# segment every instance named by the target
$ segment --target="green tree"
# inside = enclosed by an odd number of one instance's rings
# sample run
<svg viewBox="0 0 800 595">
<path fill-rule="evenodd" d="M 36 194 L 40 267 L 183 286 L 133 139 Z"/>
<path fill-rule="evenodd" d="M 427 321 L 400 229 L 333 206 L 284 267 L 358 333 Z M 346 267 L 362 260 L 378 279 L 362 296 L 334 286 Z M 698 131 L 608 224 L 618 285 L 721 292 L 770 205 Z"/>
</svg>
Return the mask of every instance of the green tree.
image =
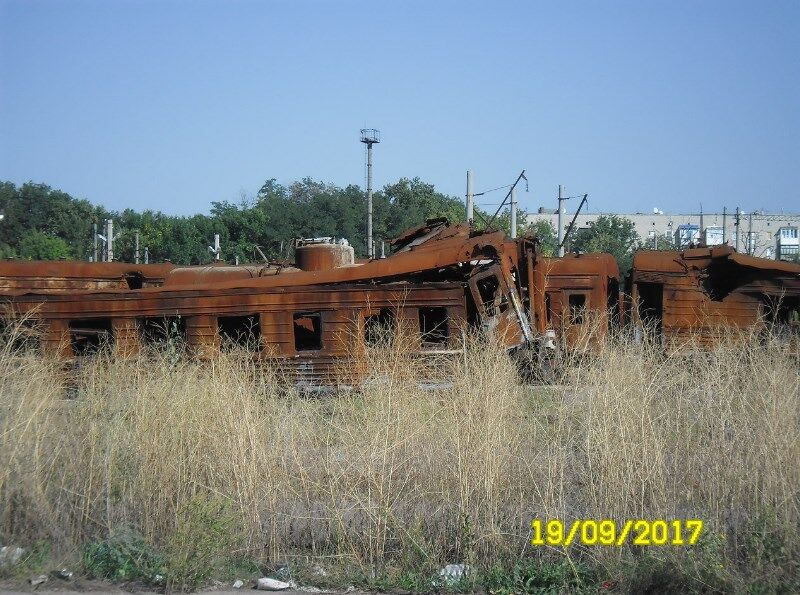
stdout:
<svg viewBox="0 0 800 595">
<path fill-rule="evenodd" d="M 632 252 L 639 242 L 639 237 L 636 231 L 634 222 L 627 218 L 616 215 L 602 215 L 595 222 L 591 222 L 587 228 L 582 228 L 570 233 L 568 243 L 571 251 L 584 252 L 604 252 L 612 254 L 617 262 L 621 273 L 625 274 L 632 266 Z"/>
<path fill-rule="evenodd" d="M 17 254 L 15 248 L 4 243 L 0 243 L 0 259 L 16 258 Z"/>
<path fill-rule="evenodd" d="M 527 233 L 534 233 L 539 240 L 542 253 L 546 256 L 553 256 L 557 254 L 557 234 L 555 229 L 549 220 L 541 219 L 536 221 L 526 228 Z"/>
<path fill-rule="evenodd" d="M 382 194 L 388 202 L 388 208 L 386 228 L 391 237 L 395 237 L 406 229 L 423 223 L 427 219 L 438 217 L 446 217 L 451 223 L 463 220 L 465 216 L 465 207 L 461 200 L 448 196 L 436 191 L 433 185 L 423 182 L 418 178 L 402 178 L 397 183 L 385 186 Z"/>
<path fill-rule="evenodd" d="M 285 247 L 282 256 L 286 256 L 286 248 L 292 239 L 302 237 L 331 236 L 348 239 L 353 245 L 357 254 L 362 255 L 366 252 L 365 239 L 366 202 L 364 194 L 358 187 L 352 185 L 343 189 L 306 178 L 286 188 L 269 179 L 259 192 L 254 205 L 243 213 L 248 222 L 256 221 L 258 228 L 250 228 L 243 240 L 251 253 L 253 243 L 262 246 L 266 254 L 271 257 L 279 256 L 281 243 Z M 375 193 L 375 219 L 378 223 L 383 212 L 380 193 Z M 375 225 L 375 236 L 379 238 L 380 226 Z"/>
<path fill-rule="evenodd" d="M 654 245 L 652 237 L 641 239 L 638 243 L 635 249 L 638 250 L 656 250 L 660 251 L 673 250 L 675 249 L 674 243 L 660 234 L 656 236 L 656 244 Z"/>
<path fill-rule="evenodd" d="M 23 238 L 20 244 L 20 256 L 25 259 L 38 260 L 57 260 L 61 258 L 67 258 L 71 257 L 70 247 L 65 241 L 60 238 L 51 236 L 46 233 L 38 231 L 32 231 Z"/>
<path fill-rule="evenodd" d="M 216 233 L 220 234 L 224 259 L 231 262 L 261 261 L 253 247 L 258 244 L 269 258 L 292 256 L 289 249 L 293 238 L 327 236 L 349 239 L 359 257 L 366 255 L 366 196 L 364 190 L 354 184 L 343 188 L 306 177 L 286 187 L 271 179 L 267 180 L 254 198 L 232 202 L 224 200 L 212 203 L 211 213 L 186 217 L 170 216 L 159 212 L 126 210 L 115 213 L 42 184 L 28 183 L 17 188 L 12 182 L 0 182 L 0 209 L 6 216 L 0 227 L 0 256 L 47 257 L 56 258 L 67 255 L 85 260 L 92 252 L 94 223 L 103 234 L 105 219 L 112 218 L 115 225 L 115 260 L 134 261 L 135 233 L 139 232 L 140 258 L 149 247 L 150 263 L 168 259 L 177 264 L 207 264 L 214 258 L 207 248 Z M 380 241 L 393 238 L 406 229 L 420 224 L 429 218 L 443 216 L 454 222 L 464 220 L 464 206 L 461 200 L 438 192 L 433 185 L 414 179 L 404 178 L 373 193 L 373 234 L 380 254 Z M 508 215 L 501 215 L 495 225 L 508 231 Z M 520 210 L 520 234 L 524 229 L 525 214 Z M 26 247 L 22 254 L 23 239 Z"/>
</svg>

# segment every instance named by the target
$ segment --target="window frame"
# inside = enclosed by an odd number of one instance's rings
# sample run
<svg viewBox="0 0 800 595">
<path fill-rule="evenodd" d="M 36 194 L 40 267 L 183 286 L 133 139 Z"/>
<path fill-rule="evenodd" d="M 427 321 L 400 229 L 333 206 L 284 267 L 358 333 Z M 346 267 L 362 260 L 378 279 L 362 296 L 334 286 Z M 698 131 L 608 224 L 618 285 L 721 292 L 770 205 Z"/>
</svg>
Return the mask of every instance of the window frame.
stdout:
<svg viewBox="0 0 800 595">
<path fill-rule="evenodd" d="M 585 324 L 590 303 L 591 303 L 591 293 L 588 291 L 569 291 L 564 293 L 566 299 L 564 303 L 567 317 L 568 326 L 580 326 Z M 578 307 L 582 309 L 579 322 L 572 303 L 573 297 L 580 297 L 582 300 L 582 304 Z"/>
<path fill-rule="evenodd" d="M 293 345 L 295 352 L 299 353 L 312 352 L 317 352 L 321 351 L 325 348 L 323 312 L 320 310 L 302 310 L 292 312 L 292 331 Z M 299 347 L 299 338 L 297 334 L 297 321 L 302 318 L 307 318 L 317 321 L 317 325 L 312 324 L 312 333 L 318 339 L 314 347 Z"/>
<path fill-rule="evenodd" d="M 217 316 L 217 330 L 220 341 L 220 349 L 223 351 L 230 351 L 238 347 L 245 349 L 256 354 L 264 349 L 264 343 L 259 313 L 249 313 L 249 314 Z M 235 320 L 252 321 L 250 325 L 245 327 L 247 332 L 240 332 L 235 337 L 222 328 L 224 324 L 229 323 Z M 246 341 L 242 342 L 242 337 L 246 337 Z"/>
<path fill-rule="evenodd" d="M 394 308 L 388 307 L 383 307 L 362 310 L 362 318 L 361 337 L 364 345 L 368 347 L 374 347 L 383 344 L 382 336 L 370 338 L 370 332 L 373 324 L 377 324 L 376 330 L 380 333 L 385 334 L 387 344 L 392 344 L 397 336 L 398 322 L 398 317 Z M 388 321 L 388 326 L 383 325 Z"/>
<path fill-rule="evenodd" d="M 184 343 L 187 341 L 187 317 L 178 314 L 174 316 L 141 316 L 136 318 L 137 335 L 140 342 L 145 345 L 155 346 L 168 344 L 171 338 Z M 175 334 L 173 335 L 169 326 L 175 323 Z M 159 329 L 159 324 L 165 325 Z M 163 328 L 163 332 L 158 332 Z"/>
<path fill-rule="evenodd" d="M 73 356 L 78 357 L 84 357 L 96 355 L 106 350 L 113 350 L 115 341 L 114 324 L 112 317 L 97 317 L 99 318 L 77 319 L 68 319 L 67 328 L 70 346 Z M 96 341 L 87 341 L 85 345 L 76 350 L 81 337 L 91 337 L 93 336 L 97 337 Z M 83 327 L 77 325 L 80 324 L 87 325 Z"/>
<path fill-rule="evenodd" d="M 450 309 L 446 306 L 420 306 L 418 309 L 418 326 L 420 341 L 423 347 L 428 347 L 447 346 L 450 342 L 451 337 L 450 328 L 451 324 Z M 442 319 L 444 332 L 441 340 L 426 340 L 426 337 L 431 337 L 434 333 L 438 335 L 442 332 L 439 327 L 441 322 L 435 325 L 427 331 L 425 329 L 424 321 L 428 320 L 425 313 L 436 311 L 443 311 L 443 315 Z"/>
</svg>

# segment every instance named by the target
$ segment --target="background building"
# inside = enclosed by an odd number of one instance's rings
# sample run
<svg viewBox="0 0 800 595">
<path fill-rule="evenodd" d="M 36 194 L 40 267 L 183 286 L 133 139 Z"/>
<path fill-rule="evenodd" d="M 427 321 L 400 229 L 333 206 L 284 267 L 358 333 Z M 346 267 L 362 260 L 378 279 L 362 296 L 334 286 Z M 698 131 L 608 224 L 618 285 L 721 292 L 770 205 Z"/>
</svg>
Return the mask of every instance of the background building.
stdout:
<svg viewBox="0 0 800 595">
<path fill-rule="evenodd" d="M 721 213 L 687 214 L 671 214 L 655 209 L 653 213 L 580 213 L 575 224 L 576 229 L 587 227 L 601 216 L 617 215 L 631 220 L 642 242 L 664 249 L 669 247 L 682 248 L 692 243 L 699 244 L 702 240 L 708 245 L 717 245 L 725 242 L 737 248 L 736 212 L 728 212 L 725 216 Z M 742 212 L 739 217 L 738 236 L 738 251 L 760 257 L 791 259 L 795 258 L 800 248 L 800 214 L 780 214 L 757 212 Z M 528 215 L 528 224 L 545 219 L 557 230 L 557 210 L 540 208 L 539 212 Z M 566 228 L 575 213 L 564 213 L 563 221 Z"/>
</svg>

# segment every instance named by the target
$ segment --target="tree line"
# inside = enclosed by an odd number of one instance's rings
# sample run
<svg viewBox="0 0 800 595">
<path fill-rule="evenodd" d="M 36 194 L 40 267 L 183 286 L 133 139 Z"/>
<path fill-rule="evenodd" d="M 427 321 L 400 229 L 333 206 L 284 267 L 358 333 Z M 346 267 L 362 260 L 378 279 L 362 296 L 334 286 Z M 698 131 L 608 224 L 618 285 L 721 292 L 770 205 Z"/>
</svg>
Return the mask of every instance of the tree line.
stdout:
<svg viewBox="0 0 800 595">
<path fill-rule="evenodd" d="M 101 234 L 106 219 L 113 219 L 115 231 L 114 252 L 115 260 L 134 262 L 134 231 L 139 232 L 141 254 L 148 247 L 151 262 L 169 261 L 177 264 L 194 265 L 210 263 L 214 257 L 208 249 L 215 234 L 220 234 L 223 259 L 229 262 L 261 262 L 254 247 L 258 246 L 269 259 L 286 258 L 294 238 L 330 236 L 349 240 L 358 256 L 366 256 L 365 222 L 366 218 L 365 191 L 356 185 L 341 187 L 307 178 L 288 185 L 279 184 L 275 179 L 267 180 L 253 198 L 213 202 L 209 215 L 176 216 L 150 210 L 113 211 L 44 184 L 30 182 L 17 186 L 10 182 L 0 182 L 0 258 L 47 260 L 67 259 L 88 260 L 93 252 L 93 223 Z M 385 186 L 373 194 L 373 223 L 376 251 L 380 255 L 380 242 L 388 240 L 432 217 L 446 217 L 452 222 L 464 220 L 465 212 L 462 199 L 438 192 L 433 185 L 416 178 L 404 178 Z M 616 257 L 623 272 L 629 267 L 631 250 L 640 244 L 631 221 L 620 216 L 600 217 L 592 227 L 574 231 L 568 239 L 570 249 L 588 252 L 610 252 Z M 539 236 L 544 253 L 552 255 L 556 250 L 556 232 L 548 221 L 539 221 L 528 227 L 526 212 L 518 210 L 519 234 L 532 231 Z M 497 219 L 495 225 L 508 233 L 511 217 L 507 208 Z M 477 208 L 476 226 L 482 228 L 492 215 Z"/>
</svg>

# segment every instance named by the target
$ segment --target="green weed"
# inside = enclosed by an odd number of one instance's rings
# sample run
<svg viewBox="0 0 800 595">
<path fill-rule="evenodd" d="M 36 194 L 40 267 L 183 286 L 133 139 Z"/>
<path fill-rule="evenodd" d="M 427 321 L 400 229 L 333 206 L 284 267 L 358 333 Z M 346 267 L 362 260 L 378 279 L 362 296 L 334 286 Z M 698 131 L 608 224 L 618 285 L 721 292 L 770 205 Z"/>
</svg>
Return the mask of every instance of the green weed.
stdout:
<svg viewBox="0 0 800 595">
<path fill-rule="evenodd" d="M 229 501 L 209 496 L 195 496 L 179 511 L 177 526 L 166 548 L 166 562 L 167 590 L 172 591 L 190 591 L 206 584 L 212 577 L 231 564 L 234 557 L 234 550 L 241 533 L 238 521 L 231 511 Z"/>
<path fill-rule="evenodd" d="M 137 580 L 143 580 L 147 582 L 153 582 L 156 575 L 163 573 L 164 560 L 141 535 L 132 529 L 124 529 L 113 532 L 107 539 L 91 542 L 83 548 L 83 566 L 85 574 L 90 578 L 98 578 L 122 582 Z"/>
</svg>

